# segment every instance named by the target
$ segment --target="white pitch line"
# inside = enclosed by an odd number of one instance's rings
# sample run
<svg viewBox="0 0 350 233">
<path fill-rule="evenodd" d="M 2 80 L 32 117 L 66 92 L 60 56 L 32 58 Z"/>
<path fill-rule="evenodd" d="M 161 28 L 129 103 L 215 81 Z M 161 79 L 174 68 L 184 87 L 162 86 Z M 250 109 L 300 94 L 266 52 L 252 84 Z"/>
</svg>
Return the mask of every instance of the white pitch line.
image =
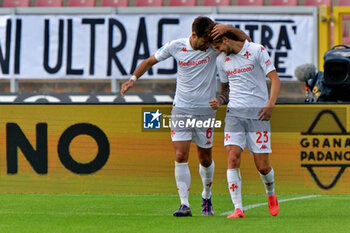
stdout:
<svg viewBox="0 0 350 233">
<path fill-rule="evenodd" d="M 291 198 L 286 199 L 278 200 L 279 203 L 284 202 L 298 200 L 312 198 L 321 196 L 319 195 L 309 195 L 307 196 L 303 196 L 299 197 Z M 254 204 L 243 207 L 244 212 L 246 210 L 247 210 L 262 206 L 264 206 L 268 204 L 269 203 L 266 202 L 262 203 Z M 233 211 L 230 211 L 226 212 L 219 214 L 220 216 L 225 215 L 230 215 L 234 212 Z"/>
</svg>

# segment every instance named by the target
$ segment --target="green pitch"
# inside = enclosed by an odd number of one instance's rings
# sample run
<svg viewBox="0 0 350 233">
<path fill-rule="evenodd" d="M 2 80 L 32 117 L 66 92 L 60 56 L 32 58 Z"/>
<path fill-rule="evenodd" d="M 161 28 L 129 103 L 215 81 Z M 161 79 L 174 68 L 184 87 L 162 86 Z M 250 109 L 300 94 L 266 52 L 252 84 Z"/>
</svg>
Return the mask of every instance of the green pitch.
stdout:
<svg viewBox="0 0 350 233">
<path fill-rule="evenodd" d="M 302 232 L 314 233 L 325 232 L 350 232 L 350 195 L 279 195 L 280 205 L 280 214 L 276 217 L 270 216 L 266 204 L 266 199 L 264 195 L 249 195 L 243 196 L 243 203 L 246 208 L 246 219 L 226 219 L 227 213 L 233 209 L 229 195 L 213 195 L 215 217 L 200 217 L 200 198 L 198 194 L 190 196 L 191 207 L 194 217 L 176 218 L 171 216 L 172 212 L 179 207 L 179 201 L 177 195 L 162 194 L 156 195 L 119 195 L 63 194 L 59 195 L 55 194 L 44 195 L 40 194 L 0 194 L 0 232 L 46 232 L 64 232 L 71 233 L 75 232 L 94 233 L 117 232 L 163 232 L 249 232 L 267 232 L 271 233 Z"/>
</svg>

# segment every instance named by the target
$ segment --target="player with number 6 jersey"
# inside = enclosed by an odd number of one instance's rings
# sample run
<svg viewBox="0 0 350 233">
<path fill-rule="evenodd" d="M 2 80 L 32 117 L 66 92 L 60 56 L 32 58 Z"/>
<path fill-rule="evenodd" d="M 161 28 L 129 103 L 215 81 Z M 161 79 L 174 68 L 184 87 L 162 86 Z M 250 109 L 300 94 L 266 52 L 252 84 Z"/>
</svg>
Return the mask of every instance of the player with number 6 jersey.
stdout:
<svg viewBox="0 0 350 233">
<path fill-rule="evenodd" d="M 270 120 L 273 108 L 277 100 L 280 87 L 280 81 L 277 73 L 264 47 L 261 45 L 247 41 L 243 42 L 235 40 L 228 35 L 224 35 L 213 41 L 213 46 L 218 52 L 222 52 L 217 59 L 217 66 L 222 86 L 221 94 L 216 98 L 210 101 L 210 105 L 213 109 L 217 109 L 220 105 L 228 101 L 225 122 L 225 134 L 224 143 L 228 157 L 227 181 L 231 198 L 235 208 L 234 213 L 227 218 L 244 218 L 245 216 L 243 209 L 241 193 L 241 176 L 240 171 L 241 153 L 247 145 L 249 150 L 253 156 L 256 167 L 264 184 L 269 206 L 270 215 L 276 216 L 279 211 L 279 206 L 274 189 L 274 171 L 270 165 L 269 160 L 269 153 L 271 153 L 270 126 Z M 271 88 L 270 99 L 268 95 L 266 81 L 266 75 L 271 81 Z"/>
</svg>

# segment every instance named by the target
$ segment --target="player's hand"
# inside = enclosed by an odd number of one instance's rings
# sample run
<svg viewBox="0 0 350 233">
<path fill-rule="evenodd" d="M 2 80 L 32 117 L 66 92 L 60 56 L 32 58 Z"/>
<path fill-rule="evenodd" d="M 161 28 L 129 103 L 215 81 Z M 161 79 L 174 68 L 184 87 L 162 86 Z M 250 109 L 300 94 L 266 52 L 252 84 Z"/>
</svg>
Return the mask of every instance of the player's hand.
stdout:
<svg viewBox="0 0 350 233">
<path fill-rule="evenodd" d="M 213 40 L 217 39 L 218 37 L 223 35 L 228 31 L 227 26 L 228 28 L 228 25 L 222 24 L 216 24 L 212 30 L 211 32 L 211 36 Z"/>
<path fill-rule="evenodd" d="M 215 98 L 209 101 L 209 103 L 211 108 L 215 110 L 217 110 L 219 108 L 220 104 L 217 98 Z"/>
<path fill-rule="evenodd" d="M 120 92 L 123 97 L 124 97 L 124 93 L 126 92 L 133 86 L 134 82 L 133 80 L 130 80 L 122 84 L 121 88 L 121 92 Z"/>
<path fill-rule="evenodd" d="M 270 120 L 270 119 L 272 115 L 273 107 L 268 105 L 263 108 L 261 108 L 258 114 L 259 118 L 258 119 L 263 121 L 267 121 Z"/>
</svg>

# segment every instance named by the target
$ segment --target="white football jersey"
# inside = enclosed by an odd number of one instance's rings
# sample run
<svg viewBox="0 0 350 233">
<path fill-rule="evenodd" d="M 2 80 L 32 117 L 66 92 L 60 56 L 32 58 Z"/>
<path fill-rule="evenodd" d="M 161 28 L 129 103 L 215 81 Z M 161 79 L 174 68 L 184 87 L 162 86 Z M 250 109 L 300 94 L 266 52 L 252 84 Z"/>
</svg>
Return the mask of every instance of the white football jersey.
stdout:
<svg viewBox="0 0 350 233">
<path fill-rule="evenodd" d="M 266 50 L 262 45 L 246 41 L 245 41 L 244 45 L 240 52 L 236 54 L 231 54 L 228 56 L 222 52 L 217 59 L 217 67 L 221 82 L 225 83 L 229 82 L 229 93 L 228 114 L 240 117 L 254 119 L 258 119 L 258 111 L 268 103 L 268 92 L 265 78 L 267 74 L 275 69 Z"/>
<path fill-rule="evenodd" d="M 176 91 L 173 104 L 174 106 L 185 110 L 190 109 L 196 109 L 196 114 L 199 108 L 205 110 L 205 114 L 214 111 L 210 108 L 209 101 L 215 97 L 216 93 L 216 62 L 217 52 L 210 46 L 206 51 L 194 50 L 190 44 L 189 38 L 182 38 L 169 42 L 162 47 L 154 54 L 157 61 L 162 61 L 170 57 L 176 58 L 177 66 L 177 80 Z"/>
</svg>

